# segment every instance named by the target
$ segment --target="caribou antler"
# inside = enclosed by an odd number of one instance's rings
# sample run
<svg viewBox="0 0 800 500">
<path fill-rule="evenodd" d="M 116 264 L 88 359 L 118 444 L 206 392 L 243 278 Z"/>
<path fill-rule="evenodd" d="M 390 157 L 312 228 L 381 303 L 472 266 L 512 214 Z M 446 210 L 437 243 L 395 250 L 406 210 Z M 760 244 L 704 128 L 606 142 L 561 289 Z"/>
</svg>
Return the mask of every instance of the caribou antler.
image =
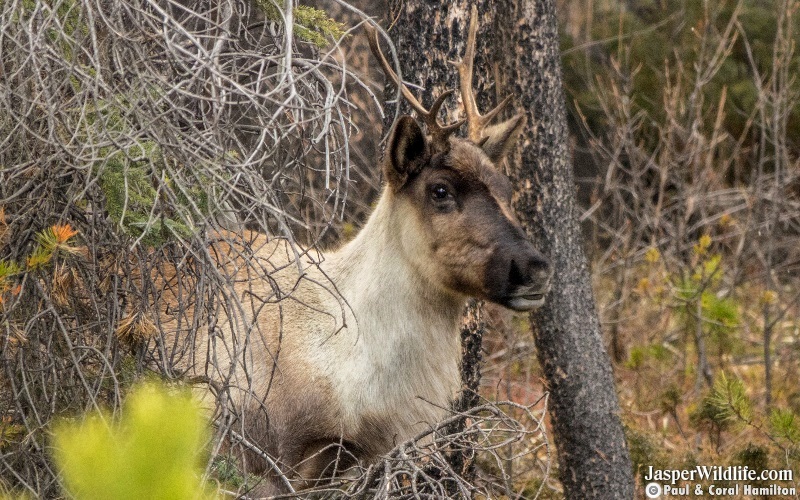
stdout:
<svg viewBox="0 0 800 500">
<path fill-rule="evenodd" d="M 484 115 L 479 113 L 472 87 L 473 67 L 477 27 L 477 7 L 473 5 L 471 11 L 471 16 L 466 50 L 464 56 L 460 62 L 450 62 L 458 68 L 461 94 L 466 117 L 468 136 L 470 140 L 477 144 L 483 139 L 482 134 L 486 127 L 491 121 L 510 101 L 513 96 L 509 95 L 505 98 L 494 108 Z"/>
<path fill-rule="evenodd" d="M 365 28 L 372 53 L 380 63 L 387 77 L 391 79 L 400 89 L 404 97 L 426 125 L 429 133 L 435 141 L 441 144 L 446 144 L 449 136 L 456 130 L 464 124 L 465 120 L 461 120 L 451 124 L 443 125 L 437 120 L 437 116 L 445 99 L 453 93 L 454 89 L 448 89 L 436 98 L 430 109 L 426 109 L 414 96 L 397 75 L 380 49 L 377 31 L 371 26 L 365 23 Z"/>
<path fill-rule="evenodd" d="M 370 47 L 374 55 L 381 65 L 385 73 L 400 89 L 404 97 L 428 127 L 428 131 L 434 139 L 446 143 L 447 137 L 466 122 L 467 126 L 468 138 L 476 144 L 482 144 L 485 139 L 483 133 L 489 124 L 512 99 L 511 95 L 507 96 L 494 108 L 483 115 L 479 113 L 472 86 L 473 68 L 477 30 L 477 8 L 474 4 L 471 9 L 469 30 L 465 53 L 460 62 L 449 61 L 457 68 L 459 75 L 459 81 L 466 118 L 457 122 L 447 125 L 440 124 L 436 117 L 444 101 L 454 90 L 448 89 L 435 100 L 430 110 L 426 110 L 396 74 L 380 49 L 377 30 L 369 25 L 365 25 Z"/>
</svg>

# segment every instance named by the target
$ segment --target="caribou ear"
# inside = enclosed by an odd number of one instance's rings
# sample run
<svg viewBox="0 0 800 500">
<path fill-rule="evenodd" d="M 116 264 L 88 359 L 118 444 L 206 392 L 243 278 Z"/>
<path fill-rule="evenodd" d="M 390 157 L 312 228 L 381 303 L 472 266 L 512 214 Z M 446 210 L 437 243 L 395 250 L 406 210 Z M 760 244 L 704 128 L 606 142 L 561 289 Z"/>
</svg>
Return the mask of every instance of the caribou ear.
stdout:
<svg viewBox="0 0 800 500">
<path fill-rule="evenodd" d="M 395 189 L 401 188 L 406 182 L 410 176 L 420 171 L 428 159 L 428 142 L 418 123 L 411 116 L 401 116 L 390 133 L 384 161 L 384 174 L 389 184 Z"/>
<path fill-rule="evenodd" d="M 479 145 L 492 162 L 496 164 L 502 161 L 505 156 L 513 147 L 519 134 L 523 129 L 526 122 L 525 115 L 519 114 L 499 124 L 487 128 L 484 133 L 485 137 L 480 141 Z"/>
</svg>

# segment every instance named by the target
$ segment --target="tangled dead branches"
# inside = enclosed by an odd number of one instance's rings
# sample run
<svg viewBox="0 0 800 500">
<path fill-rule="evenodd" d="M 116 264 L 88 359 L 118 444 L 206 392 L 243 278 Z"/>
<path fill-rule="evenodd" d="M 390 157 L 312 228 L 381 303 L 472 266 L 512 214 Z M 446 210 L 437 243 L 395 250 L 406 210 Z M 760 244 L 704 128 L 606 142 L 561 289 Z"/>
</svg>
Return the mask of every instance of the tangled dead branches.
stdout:
<svg viewBox="0 0 800 500">
<path fill-rule="evenodd" d="M 106 407 L 116 413 L 130 384 L 150 372 L 168 379 L 180 378 L 179 358 L 193 355 L 188 344 L 167 346 L 161 322 L 168 301 L 177 330 L 188 331 L 214 323 L 242 306 L 233 288 L 235 275 L 216 261 L 218 253 L 236 247 L 247 276 L 268 282 L 274 271 L 246 258 L 255 250 L 246 228 L 289 241 L 295 263 L 316 264 L 315 248 L 344 206 L 354 164 L 348 139 L 356 131 L 349 90 L 359 86 L 370 101 L 373 93 L 338 57 L 344 28 L 316 9 L 279 7 L 268 0 L 147 0 L 128 2 L 117 0 L 12 0 L 0 3 L 0 187 L 0 491 L 8 487 L 44 499 L 62 494 L 48 450 L 50 422 Z M 446 421 L 420 440 L 401 445 L 384 461 L 349 475 L 335 490 L 351 497 L 407 498 L 514 490 L 508 466 L 524 457 L 546 477 L 550 457 L 541 421 L 531 408 L 507 403 L 485 404 L 453 417 L 467 423 L 461 433 L 443 433 Z M 447 465 L 447 454 L 473 450 L 486 475 L 475 484 Z M 235 428 L 218 424 L 207 473 L 215 475 L 226 443 L 236 442 Z M 219 423 L 230 421 L 230 411 L 221 392 L 215 411 Z"/>
<path fill-rule="evenodd" d="M 4 483 L 39 498 L 57 495 L 57 475 L 47 459 L 47 429 L 51 419 L 108 406 L 117 411 L 126 387 L 152 365 L 163 286 L 177 294 L 178 321 L 213 320 L 220 300 L 231 300 L 231 275 L 213 264 L 211 235 L 234 242 L 242 237 L 225 229 L 255 228 L 294 243 L 298 237 L 313 248 L 345 200 L 349 168 L 348 138 L 352 127 L 346 84 L 361 84 L 336 57 L 343 27 L 306 6 L 282 9 L 269 2 L 229 1 L 9 1 L 0 3 L 0 192 L 0 342 L 2 346 L 0 389 L 0 471 Z M 158 366 L 165 376 L 174 376 L 167 358 Z M 266 276 L 269 270 L 253 269 L 255 275 Z"/>
<path fill-rule="evenodd" d="M 476 496 L 518 498 L 536 498 L 545 486 L 550 470 L 550 449 L 544 425 L 546 396 L 526 407 L 510 401 L 485 402 L 464 412 L 454 413 L 431 429 L 406 442 L 399 444 L 381 460 L 367 467 L 356 466 L 348 470 L 336 481 L 295 493 L 285 495 L 279 498 L 306 498 L 309 494 L 316 498 L 390 499 L 419 499 L 472 498 Z M 512 482 L 512 463 L 541 479 L 535 488 L 521 488 Z M 476 480 L 465 476 L 464 471 L 453 469 L 453 455 L 467 454 L 481 472 Z M 453 423 L 464 422 L 462 430 L 452 433 Z"/>
</svg>

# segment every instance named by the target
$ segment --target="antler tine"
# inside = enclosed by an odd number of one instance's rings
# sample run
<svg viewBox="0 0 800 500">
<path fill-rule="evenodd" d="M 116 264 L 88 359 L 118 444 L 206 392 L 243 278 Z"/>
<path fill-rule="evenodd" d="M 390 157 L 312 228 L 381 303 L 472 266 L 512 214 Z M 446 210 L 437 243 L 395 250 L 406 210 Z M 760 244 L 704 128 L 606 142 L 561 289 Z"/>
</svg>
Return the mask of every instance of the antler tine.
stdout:
<svg viewBox="0 0 800 500">
<path fill-rule="evenodd" d="M 448 125 L 441 125 L 436 118 L 440 109 L 446 98 L 450 96 L 455 90 L 449 89 L 442 93 L 434 102 L 430 109 L 426 109 L 399 78 L 384 55 L 380 48 L 377 29 L 365 23 L 364 27 L 367 33 L 368 40 L 371 51 L 381 65 L 384 72 L 398 87 L 409 104 L 416 112 L 427 126 L 428 131 L 435 140 L 446 142 L 447 137 L 465 123 L 465 119 Z"/>
<path fill-rule="evenodd" d="M 471 15 L 466 50 L 461 62 L 453 63 L 458 69 L 460 86 L 467 124 L 468 138 L 476 143 L 480 141 L 482 132 L 491 121 L 510 101 L 512 96 L 507 96 L 494 108 L 484 115 L 479 113 L 472 86 L 473 68 L 477 28 L 477 7 L 473 5 L 471 11 Z"/>
<path fill-rule="evenodd" d="M 463 119 L 448 125 L 441 125 L 436 118 L 440 109 L 447 97 L 449 97 L 454 91 L 454 89 L 448 89 L 441 94 L 433 103 L 428 113 L 423 118 L 430 131 L 431 130 L 438 130 L 442 138 L 445 138 L 462 126 L 467 121 Z"/>
<path fill-rule="evenodd" d="M 428 112 L 401 81 L 382 52 L 379 46 L 377 29 L 365 23 L 364 27 L 366 31 L 370 48 L 373 54 L 380 63 L 385 74 L 398 86 L 404 97 L 415 111 L 423 115 Z"/>
</svg>

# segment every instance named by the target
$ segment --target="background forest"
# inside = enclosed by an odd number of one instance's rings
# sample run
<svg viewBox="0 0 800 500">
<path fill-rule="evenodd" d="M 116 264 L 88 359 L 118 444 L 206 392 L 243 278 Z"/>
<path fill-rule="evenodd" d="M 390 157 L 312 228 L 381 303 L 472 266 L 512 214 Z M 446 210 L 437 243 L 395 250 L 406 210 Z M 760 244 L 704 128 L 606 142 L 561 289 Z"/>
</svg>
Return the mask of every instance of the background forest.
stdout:
<svg viewBox="0 0 800 500">
<path fill-rule="evenodd" d="M 0 403 L 0 489 L 55 492 L 43 434 L 51 413 L 74 413 L 108 406 L 116 413 L 128 386 L 146 371 L 147 343 L 158 330 L 142 297 L 159 300 L 148 277 L 182 265 L 186 300 L 202 300 L 224 291 L 224 275 L 200 279 L 205 241 L 196 233 L 201 220 L 214 217 L 223 226 L 258 227 L 323 246 L 352 237 L 369 211 L 382 179 L 374 161 L 380 154 L 382 78 L 356 25 L 359 18 L 337 3 L 319 2 L 296 10 L 297 61 L 307 69 L 296 88 L 274 73 L 263 78 L 282 83 L 265 91 L 258 80 L 229 81 L 202 66 L 220 55 L 209 37 L 207 50 L 181 67 L 171 67 L 171 54 L 154 41 L 159 13 L 115 11 L 96 32 L 72 0 L 52 2 L 2 2 L 3 85 L 24 90 L 4 93 L 6 115 L 0 116 L 0 164 L 6 185 L 0 187 L 0 302 L 3 367 Z M 800 87 L 799 81 L 800 2 L 796 0 L 557 0 L 563 71 L 581 221 L 604 337 L 611 358 L 639 495 L 646 468 L 689 468 L 699 464 L 794 470 L 795 486 L 800 488 Z M 543 410 L 545 387 L 527 320 L 487 305 L 481 389 L 486 400 L 508 400 Z M 523 498 L 564 498 L 555 471 L 549 448 L 521 455 L 510 443 L 477 466 L 487 476 L 509 474 L 507 487 Z M 261 58 L 282 59 L 285 31 L 264 28 L 264 34 L 242 41 L 226 67 L 253 69 Z M 18 49 L 21 19 L 39 23 L 50 57 L 24 59 Z M 223 456 L 204 471 L 233 491 L 245 481 Z M 243 24 L 279 24 L 280 12 L 261 0 Z M 72 70 L 93 57 L 111 68 L 108 74 Z M 182 32 L 175 36 L 176 53 L 204 43 Z M 33 95 L 35 74 L 63 74 L 44 85 L 48 93 Z M 389 6 L 378 1 L 353 4 L 379 19 Z M 60 103 L 49 117 L 35 115 L 43 95 Z M 240 99 L 238 108 L 217 107 L 214 100 L 225 92 Z M 295 113 L 275 113 L 281 102 L 291 102 Z M 104 47 L 114 28 L 125 37 Z M 105 48 L 95 53 L 76 49 L 92 44 Z M 170 376 L 165 360 L 158 359 L 161 376 Z M 133 73 L 154 75 L 150 80 L 132 80 Z M 34 222 L 20 223 L 19 214 L 29 214 Z M 104 210 L 104 222 L 90 216 Z M 266 133 L 261 118 L 270 116 Z"/>
<path fill-rule="evenodd" d="M 752 468 L 792 468 L 796 477 L 800 461 L 800 329 L 798 325 L 798 214 L 800 107 L 797 76 L 798 3 L 793 1 L 683 2 L 667 1 L 592 2 L 588 11 L 572 2 L 561 2 L 562 49 L 576 169 L 585 210 L 583 218 L 601 316 L 613 360 L 632 458 L 640 473 L 647 464 L 688 468 L 695 464 L 748 465 Z"/>
</svg>

